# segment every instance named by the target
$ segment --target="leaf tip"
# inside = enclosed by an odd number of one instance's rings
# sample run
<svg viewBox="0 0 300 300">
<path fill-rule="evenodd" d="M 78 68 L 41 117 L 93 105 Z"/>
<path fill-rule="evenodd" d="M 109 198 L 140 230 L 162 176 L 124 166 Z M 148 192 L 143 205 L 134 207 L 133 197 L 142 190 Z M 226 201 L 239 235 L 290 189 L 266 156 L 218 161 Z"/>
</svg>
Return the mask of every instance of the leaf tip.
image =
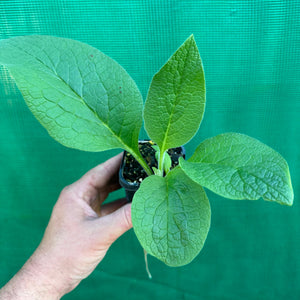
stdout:
<svg viewBox="0 0 300 300">
<path fill-rule="evenodd" d="M 193 32 L 187 39 L 185 42 L 185 43 L 189 43 L 196 44 L 195 38 Z"/>
<path fill-rule="evenodd" d="M 288 201 L 286 203 L 287 206 L 292 206 L 294 201 L 294 196 L 293 191 L 291 197 L 289 197 Z"/>
</svg>

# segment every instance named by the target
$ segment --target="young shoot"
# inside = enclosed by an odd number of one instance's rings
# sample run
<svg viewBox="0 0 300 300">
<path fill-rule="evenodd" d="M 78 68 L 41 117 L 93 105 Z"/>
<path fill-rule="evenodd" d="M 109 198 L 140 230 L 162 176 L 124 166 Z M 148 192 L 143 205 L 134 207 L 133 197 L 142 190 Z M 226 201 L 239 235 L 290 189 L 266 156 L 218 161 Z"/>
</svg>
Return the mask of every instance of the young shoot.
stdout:
<svg viewBox="0 0 300 300">
<path fill-rule="evenodd" d="M 162 163 L 160 164 L 158 169 L 154 167 L 152 168 L 154 172 L 154 174 L 159 176 L 163 176 L 168 174 L 171 168 L 172 164 L 172 160 L 170 156 L 167 151 L 165 151 L 162 156 Z M 153 145 L 152 147 L 155 151 L 155 158 L 158 163 L 160 160 L 160 150 L 158 146 L 157 145 Z"/>
</svg>

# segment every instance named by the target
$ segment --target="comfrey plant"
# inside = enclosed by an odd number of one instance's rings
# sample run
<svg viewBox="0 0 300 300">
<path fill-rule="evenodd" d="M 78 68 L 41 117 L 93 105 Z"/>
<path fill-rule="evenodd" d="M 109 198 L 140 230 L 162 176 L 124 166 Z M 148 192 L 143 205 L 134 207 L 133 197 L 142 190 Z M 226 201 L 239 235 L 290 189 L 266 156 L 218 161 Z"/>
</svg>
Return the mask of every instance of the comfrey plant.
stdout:
<svg viewBox="0 0 300 300">
<path fill-rule="evenodd" d="M 141 94 L 134 81 L 119 64 L 98 50 L 86 44 L 74 40 L 48 36 L 38 36 L 34 35 L 0 40 L 0 63 L 9 70 L 31 111 L 54 139 L 65 146 L 86 151 L 102 151 L 115 148 L 121 148 L 127 151 L 136 159 L 148 175 L 142 182 L 132 201 L 132 220 L 135 233 L 145 251 L 171 266 L 180 266 L 191 262 L 202 248 L 209 230 L 211 213 L 209 201 L 203 187 L 229 199 L 268 200 L 291 206 L 293 202 L 293 192 L 288 165 L 282 156 L 256 139 L 239 133 L 225 133 L 208 139 L 200 143 L 194 154 L 187 161 L 180 157 L 178 166 L 170 169 L 170 159 L 168 149 L 178 147 L 188 142 L 196 133 L 200 125 L 205 107 L 205 79 L 200 56 L 193 36 L 190 36 L 155 75 L 151 83 L 144 108 Z M 138 148 L 138 139 L 144 118 L 145 130 L 156 145 L 157 168 L 151 168 L 143 158 Z"/>
</svg>

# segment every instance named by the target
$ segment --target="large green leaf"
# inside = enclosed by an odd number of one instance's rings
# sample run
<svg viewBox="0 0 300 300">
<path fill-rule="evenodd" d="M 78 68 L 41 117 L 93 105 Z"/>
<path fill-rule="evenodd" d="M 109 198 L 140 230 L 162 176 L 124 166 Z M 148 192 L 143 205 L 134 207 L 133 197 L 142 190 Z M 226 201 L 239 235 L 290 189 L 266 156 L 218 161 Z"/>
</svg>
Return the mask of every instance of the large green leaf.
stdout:
<svg viewBox="0 0 300 300">
<path fill-rule="evenodd" d="M 147 178 L 143 181 L 138 191 L 135 193 L 132 204 L 132 219 L 134 230 L 143 248 L 150 254 L 161 260 L 169 266 L 179 266 L 184 265 L 192 261 L 202 248 L 210 227 L 210 207 L 208 199 L 202 187 L 201 187 L 188 178 L 179 168 L 175 168 L 165 177 L 154 175 Z"/>
<path fill-rule="evenodd" d="M 115 148 L 122 148 L 136 152 L 138 136 L 142 123 L 142 98 L 136 85 L 132 79 L 118 63 L 91 46 L 74 40 L 48 36 L 25 36 L 0 41 L 0 63 L 6 66 L 15 80 L 31 111 L 52 137 L 62 144 L 69 147 L 89 151 L 100 151 Z"/>
<path fill-rule="evenodd" d="M 150 87 L 145 105 L 144 112 L 145 127 L 150 138 L 158 144 L 162 153 L 167 149 L 180 146 L 188 142 L 194 136 L 198 129 L 201 122 L 205 107 L 205 85 L 204 74 L 200 57 L 193 35 L 191 35 L 153 78 Z"/>
<path fill-rule="evenodd" d="M 293 201 L 293 192 L 288 165 L 282 156 L 269 147 L 255 139 L 245 135 L 236 133 L 225 133 L 206 140 L 199 145 L 194 154 L 188 161 L 180 160 L 180 164 L 184 172 L 193 180 L 199 184 L 226 198 L 235 199 L 243 199 L 256 200 L 261 197 L 265 200 L 271 201 L 275 201 L 281 204 L 292 205 Z"/>
</svg>

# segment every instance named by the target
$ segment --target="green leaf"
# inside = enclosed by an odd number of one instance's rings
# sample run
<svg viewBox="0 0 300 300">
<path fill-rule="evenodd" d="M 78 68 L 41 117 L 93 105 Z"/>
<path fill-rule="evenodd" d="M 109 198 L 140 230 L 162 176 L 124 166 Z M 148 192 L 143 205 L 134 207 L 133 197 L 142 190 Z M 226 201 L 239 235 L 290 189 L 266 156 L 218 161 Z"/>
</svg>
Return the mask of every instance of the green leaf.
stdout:
<svg viewBox="0 0 300 300">
<path fill-rule="evenodd" d="M 269 147 L 255 139 L 245 135 L 236 133 L 224 133 L 206 140 L 200 144 L 193 155 L 188 162 L 180 159 L 180 165 L 185 173 L 193 180 L 199 184 L 226 198 L 235 199 L 243 199 L 256 200 L 261 197 L 265 200 L 271 201 L 275 201 L 281 204 L 292 205 L 293 201 L 293 192 L 288 165 L 281 155 Z"/>
<path fill-rule="evenodd" d="M 34 35 L 9 39 L 0 41 L 0 63 L 6 66 L 15 80 L 18 87 L 31 111 L 54 139 L 68 147 L 89 151 L 101 151 L 114 148 L 122 148 L 132 152 L 138 152 L 137 145 L 139 132 L 142 125 L 142 97 L 134 81 L 119 64 L 98 50 L 86 44 L 73 40 L 48 36 L 38 36 Z"/>
<path fill-rule="evenodd" d="M 145 129 L 152 140 L 159 145 L 162 154 L 169 148 L 178 147 L 188 142 L 196 133 L 200 125 L 205 107 L 205 85 L 204 74 L 200 57 L 193 35 L 191 35 L 153 78 L 150 87 L 145 105 L 144 111 Z"/>
<path fill-rule="evenodd" d="M 180 168 L 176 168 L 170 171 L 166 177 L 162 177 L 154 175 L 146 178 L 142 183 L 138 191 L 135 193 L 132 204 L 132 219 L 134 230 L 141 244 L 146 251 L 170 266 L 179 266 L 187 264 L 193 260 L 203 247 L 210 225 L 210 207 L 208 199 L 202 187 L 198 185 L 191 180 L 182 172 Z"/>
<path fill-rule="evenodd" d="M 163 176 L 163 171 L 156 168 L 157 167 L 152 167 L 152 169 L 155 175 L 162 176 Z"/>
<path fill-rule="evenodd" d="M 159 145 L 152 145 L 152 147 L 155 151 L 155 157 L 158 162 L 160 154 L 160 150 L 158 146 Z"/>
<path fill-rule="evenodd" d="M 163 164 L 163 168 L 166 174 L 168 174 L 172 165 L 172 160 L 168 153 L 166 151 L 164 154 Z"/>
</svg>

